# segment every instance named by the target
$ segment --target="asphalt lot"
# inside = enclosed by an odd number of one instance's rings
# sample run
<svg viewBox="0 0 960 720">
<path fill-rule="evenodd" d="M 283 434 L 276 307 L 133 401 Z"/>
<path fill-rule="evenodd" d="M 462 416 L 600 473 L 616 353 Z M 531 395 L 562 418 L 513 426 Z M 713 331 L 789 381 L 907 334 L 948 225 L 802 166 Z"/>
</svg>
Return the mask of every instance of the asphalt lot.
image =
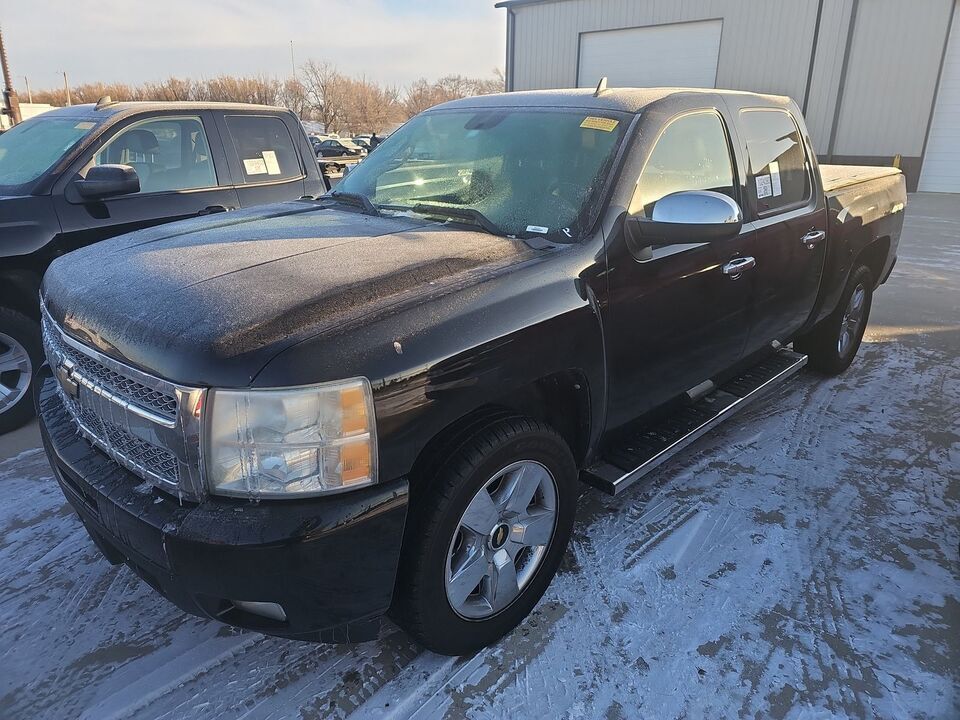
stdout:
<svg viewBox="0 0 960 720">
<path fill-rule="evenodd" d="M 184 615 L 141 583 L 128 569 L 111 567 L 99 555 L 53 483 L 33 426 L 0 439 L 0 718 L 287 718 L 366 717 L 809 718 L 837 717 L 960 718 L 960 277 L 960 203 L 954 195 L 911 196 L 897 270 L 876 297 L 865 346 L 847 374 L 829 381 L 808 372 L 700 441 L 641 485 L 615 499 L 584 489 L 575 536 L 562 570 L 533 615 L 498 646 L 459 660 L 423 652 L 400 630 L 388 624 L 377 642 L 353 646 L 320 646 L 268 638 Z"/>
</svg>

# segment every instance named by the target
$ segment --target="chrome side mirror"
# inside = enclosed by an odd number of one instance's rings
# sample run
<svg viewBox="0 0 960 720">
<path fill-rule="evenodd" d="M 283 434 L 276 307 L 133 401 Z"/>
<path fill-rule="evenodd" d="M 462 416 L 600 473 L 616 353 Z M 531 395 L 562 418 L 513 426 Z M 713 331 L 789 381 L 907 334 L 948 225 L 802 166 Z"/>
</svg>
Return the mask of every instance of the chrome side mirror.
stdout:
<svg viewBox="0 0 960 720">
<path fill-rule="evenodd" d="M 737 203 L 726 195 L 712 191 L 681 191 L 667 195 L 655 202 L 651 218 L 632 216 L 628 219 L 628 229 L 636 245 L 681 242 L 707 242 L 732 238 L 741 231 L 743 220 L 742 211 Z"/>
</svg>

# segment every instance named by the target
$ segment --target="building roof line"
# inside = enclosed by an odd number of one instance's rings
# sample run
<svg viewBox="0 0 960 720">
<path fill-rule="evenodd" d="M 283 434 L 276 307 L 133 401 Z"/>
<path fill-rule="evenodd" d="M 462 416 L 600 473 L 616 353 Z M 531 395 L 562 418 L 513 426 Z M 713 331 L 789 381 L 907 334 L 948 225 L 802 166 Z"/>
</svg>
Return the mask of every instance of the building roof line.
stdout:
<svg viewBox="0 0 960 720">
<path fill-rule="evenodd" d="M 494 6 L 496 8 L 505 8 L 509 9 L 521 6 L 562 2 L 566 0 L 501 0 L 500 2 L 496 2 Z"/>
</svg>

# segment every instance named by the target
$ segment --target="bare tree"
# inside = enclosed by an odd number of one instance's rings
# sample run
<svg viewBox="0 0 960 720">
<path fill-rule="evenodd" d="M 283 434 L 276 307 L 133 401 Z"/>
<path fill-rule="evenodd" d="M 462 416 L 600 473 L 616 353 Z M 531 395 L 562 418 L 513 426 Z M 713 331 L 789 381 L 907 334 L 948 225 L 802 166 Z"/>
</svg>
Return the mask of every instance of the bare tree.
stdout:
<svg viewBox="0 0 960 720">
<path fill-rule="evenodd" d="M 155 83 L 151 82 L 144 83 L 140 89 L 140 98 L 161 101 L 186 101 L 196 99 L 196 89 L 197 83 L 191 79 L 171 77 L 163 81 Z"/>
<path fill-rule="evenodd" d="M 349 98 L 349 81 L 333 65 L 327 62 L 318 63 L 310 59 L 302 68 L 303 82 L 305 87 L 309 105 L 316 120 L 322 123 L 326 131 L 336 131 L 344 124 L 344 110 Z"/>
<path fill-rule="evenodd" d="M 311 119 L 312 113 L 306 86 L 298 78 L 289 78 L 283 82 L 279 90 L 279 94 L 277 102 L 292 111 L 303 120 Z"/>
<path fill-rule="evenodd" d="M 464 97 L 500 92 L 504 91 L 504 78 L 501 70 L 495 69 L 493 78 L 486 79 L 470 78 L 459 75 L 449 75 L 432 82 L 422 78 L 414 82 L 408 87 L 404 101 L 404 107 L 408 117 L 412 116 L 437 104 Z"/>
<path fill-rule="evenodd" d="M 332 63 L 309 60 L 301 69 L 300 76 L 283 81 L 267 76 L 243 76 L 221 75 L 212 79 L 170 78 L 157 82 L 146 82 L 136 86 L 119 83 L 88 83 L 70 88 L 75 103 L 94 102 L 106 94 L 115 100 L 202 101 L 225 101 L 286 106 L 302 118 L 320 121 L 328 131 L 356 132 L 383 131 L 407 118 L 439 103 L 467 96 L 503 91 L 503 73 L 495 69 L 493 78 L 471 78 L 459 75 L 449 75 L 433 81 L 422 78 L 410 84 L 405 91 L 370 80 L 343 75 Z M 65 105 L 65 91 L 60 89 L 33 91 L 35 102 Z"/>
<path fill-rule="evenodd" d="M 272 105 L 276 103 L 279 94 L 280 84 L 276 79 L 265 76 L 241 77 L 223 75 L 203 82 L 205 100 L 224 102 L 236 102 Z"/>
</svg>

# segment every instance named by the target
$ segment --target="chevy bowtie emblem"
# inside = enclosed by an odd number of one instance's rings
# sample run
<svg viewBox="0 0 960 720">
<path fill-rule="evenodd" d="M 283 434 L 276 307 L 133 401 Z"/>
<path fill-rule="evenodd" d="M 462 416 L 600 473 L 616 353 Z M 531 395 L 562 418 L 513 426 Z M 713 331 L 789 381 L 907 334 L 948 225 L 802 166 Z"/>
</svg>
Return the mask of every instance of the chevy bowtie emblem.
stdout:
<svg viewBox="0 0 960 720">
<path fill-rule="evenodd" d="M 56 377 L 60 385 L 66 394 L 71 397 L 77 397 L 79 394 L 79 384 L 73 377 L 73 363 L 69 361 L 63 361 L 58 364 L 56 370 Z"/>
</svg>

